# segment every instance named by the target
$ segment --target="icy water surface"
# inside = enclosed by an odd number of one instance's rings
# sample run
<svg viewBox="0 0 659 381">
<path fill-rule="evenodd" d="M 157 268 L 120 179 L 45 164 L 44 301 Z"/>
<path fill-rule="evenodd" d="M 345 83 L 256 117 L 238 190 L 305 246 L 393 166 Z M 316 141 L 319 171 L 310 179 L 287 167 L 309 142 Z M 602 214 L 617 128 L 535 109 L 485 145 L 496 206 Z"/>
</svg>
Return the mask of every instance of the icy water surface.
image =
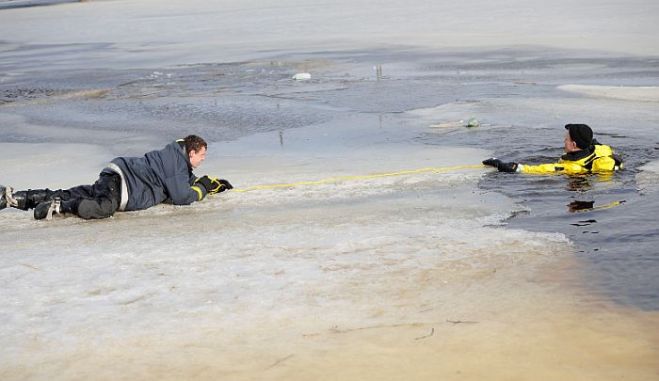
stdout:
<svg viewBox="0 0 659 381">
<path fill-rule="evenodd" d="M 528 48 L 431 52 L 388 50 L 322 52 L 237 63 L 204 63 L 136 70 L 59 70 L 53 73 L 9 71 L 0 84 L 0 130 L 4 179 L 18 187 L 38 187 L 47 178 L 53 186 L 68 186 L 94 178 L 104 161 L 116 155 L 138 154 L 194 131 L 212 142 L 202 171 L 231 179 L 236 188 L 433 167 L 463 167 L 456 170 L 225 194 L 188 207 L 159 206 L 140 213 L 122 213 L 107 221 L 85 222 L 70 217 L 43 224 L 15 210 L 2 211 L 4 310 L 2 373 L 19 379 L 57 374 L 63 379 L 98 377 L 111 380 L 120 362 L 127 378 L 269 379 L 401 379 L 405 378 L 528 379 L 539 374 L 549 379 L 653 379 L 657 374 L 658 266 L 655 219 L 659 197 L 650 180 L 642 191 L 636 180 L 643 164 L 656 162 L 656 103 L 591 98 L 557 89 L 565 84 L 658 86 L 657 60 Z M 628 169 L 608 179 L 504 175 L 473 166 L 493 154 L 510 161 L 537 162 L 558 158 L 567 122 L 583 122 L 592 125 L 600 142 L 610 144 L 625 157 Z M 567 208 L 573 201 L 594 202 L 594 206 L 625 200 L 620 207 L 575 213 Z M 293 81 L 293 73 L 311 72 L 311 81 Z M 480 128 L 461 127 L 471 117 L 479 120 Z M 27 157 L 24 152 L 41 149 L 51 155 Z M 31 173 L 44 169 L 44 179 Z"/>
<path fill-rule="evenodd" d="M 509 221 L 509 226 L 539 231 L 552 231 L 563 232 L 576 244 L 578 256 L 592 271 L 586 275 L 587 281 L 596 288 L 600 288 L 609 296 L 618 302 L 649 310 L 658 310 L 659 302 L 657 276 L 659 272 L 658 246 L 659 242 L 657 219 L 659 211 L 659 201 L 654 186 L 644 189 L 636 180 L 640 165 L 657 158 L 657 147 L 647 144 L 648 140 L 614 134 L 601 134 L 598 139 L 611 145 L 626 158 L 626 170 L 611 176 L 564 177 L 546 178 L 538 177 L 506 176 L 496 173 L 485 177 L 480 184 L 480 188 L 503 192 L 518 200 L 528 208 L 528 212 L 517 216 Z M 523 161 L 527 158 L 536 163 L 550 161 L 549 152 L 536 155 L 542 148 L 528 143 L 534 148 L 521 150 L 506 156 L 510 160 Z M 516 133 L 523 134 L 523 130 L 517 129 Z"/>
<path fill-rule="evenodd" d="M 601 142 L 611 145 L 626 158 L 626 170 L 609 179 L 488 175 L 480 182 L 480 189 L 504 192 L 529 210 L 509 221 L 511 227 L 564 233 L 578 245 L 581 258 L 592 265 L 593 284 L 603 287 L 614 299 L 648 309 L 659 309 L 658 261 L 653 247 L 656 242 L 656 193 L 651 189 L 640 192 L 634 178 L 642 164 L 656 160 L 656 103 L 594 99 L 560 91 L 557 86 L 572 83 L 626 86 L 657 86 L 657 59 L 577 55 L 572 52 L 504 49 L 487 51 L 434 54 L 429 53 L 385 51 L 324 53 L 290 59 L 275 57 L 267 61 L 226 64 L 197 64 L 157 70 L 105 71 L 59 71 L 57 77 L 22 76 L 4 81 L 0 100 L 10 112 L 0 115 L 6 122 L 25 123 L 26 128 L 10 128 L 11 124 L 3 125 L 3 142 L 55 142 L 104 144 L 112 136 L 110 148 L 121 147 L 116 153 L 140 153 L 142 142 L 176 138 L 188 127 L 215 142 L 267 131 L 276 132 L 271 142 L 284 150 L 300 150 L 286 145 L 286 129 L 327 123 L 327 137 L 315 140 L 305 151 L 360 149 L 365 146 L 394 141 L 435 146 L 473 146 L 489 150 L 506 160 L 536 163 L 552 161 L 561 155 L 562 125 L 569 122 L 589 122 Z M 567 206 L 575 202 L 594 202 L 595 207 L 623 200 L 623 206 L 609 210 L 573 213 Z M 473 130 L 451 127 L 476 116 L 484 126 Z M 291 81 L 292 73 L 313 71 L 313 79 L 305 82 Z M 380 130 L 359 132 L 361 120 L 376 121 Z M 341 123 L 354 126 L 335 132 L 330 121 L 354 115 Z M 385 68 L 380 79 L 374 69 L 378 64 Z M 371 170 L 387 171 L 385 166 Z"/>
</svg>

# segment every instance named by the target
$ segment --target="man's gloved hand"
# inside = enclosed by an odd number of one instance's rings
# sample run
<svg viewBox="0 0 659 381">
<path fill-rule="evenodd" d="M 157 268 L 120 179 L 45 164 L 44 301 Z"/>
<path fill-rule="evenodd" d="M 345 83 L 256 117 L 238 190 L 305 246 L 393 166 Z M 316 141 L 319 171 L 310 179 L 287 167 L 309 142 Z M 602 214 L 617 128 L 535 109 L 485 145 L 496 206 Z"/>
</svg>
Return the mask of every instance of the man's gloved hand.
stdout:
<svg viewBox="0 0 659 381">
<path fill-rule="evenodd" d="M 206 175 L 203 176 L 195 180 L 195 184 L 203 186 L 206 192 L 206 195 L 210 193 L 213 187 L 211 179 Z"/>
<path fill-rule="evenodd" d="M 221 179 L 217 180 L 221 185 L 224 188 L 218 191 L 221 192 L 225 190 L 229 190 L 233 189 L 233 187 L 231 183 L 228 180 L 224 179 Z"/>
<path fill-rule="evenodd" d="M 195 183 L 203 186 L 206 190 L 208 194 L 214 194 L 222 192 L 229 189 L 233 189 L 233 187 L 227 180 L 214 178 L 206 175 L 196 179 Z"/>
<path fill-rule="evenodd" d="M 501 172 L 510 172 L 508 173 L 516 172 L 519 164 L 512 162 L 503 162 L 496 158 L 488 158 L 481 163 L 487 166 L 491 166 L 497 168 Z"/>
</svg>

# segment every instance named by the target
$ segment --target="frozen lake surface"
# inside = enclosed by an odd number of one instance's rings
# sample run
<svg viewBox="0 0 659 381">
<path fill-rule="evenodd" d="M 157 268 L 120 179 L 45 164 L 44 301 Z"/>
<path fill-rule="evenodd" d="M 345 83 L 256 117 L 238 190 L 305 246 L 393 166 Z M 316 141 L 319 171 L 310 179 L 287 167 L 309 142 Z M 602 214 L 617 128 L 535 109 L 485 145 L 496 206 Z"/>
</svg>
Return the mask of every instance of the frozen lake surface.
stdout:
<svg viewBox="0 0 659 381">
<path fill-rule="evenodd" d="M 496 6 L 477 0 L 449 6 L 422 1 L 369 3 L 249 2 L 108 1 L 0 10 L 0 182 L 17 188 L 66 187 L 91 182 L 108 161 L 118 155 L 139 155 L 193 132 L 210 140 L 208 159 L 198 171 L 227 178 L 239 189 L 285 182 L 295 186 L 224 193 L 188 207 L 159 206 L 139 213 L 121 213 L 105 221 L 84 221 L 70 217 L 43 222 L 15 209 L 0 212 L 0 324 L 0 379 L 279 379 L 467 379 L 654 380 L 659 373 L 659 260 L 657 256 L 659 197 L 657 89 L 659 85 L 656 4 L 647 0 L 621 4 L 507 1 Z M 513 176 L 477 167 L 489 155 L 522 162 L 543 162 L 560 157 L 565 122 L 589 123 L 602 143 L 610 144 L 624 156 L 628 169 L 609 178 Z M 587 203 L 599 209 L 585 212 L 568 207 Z M 292 80 L 294 73 L 311 73 L 307 81 Z M 470 118 L 478 119 L 480 127 L 464 128 Z M 342 178 L 306 186 L 299 182 Z"/>
</svg>

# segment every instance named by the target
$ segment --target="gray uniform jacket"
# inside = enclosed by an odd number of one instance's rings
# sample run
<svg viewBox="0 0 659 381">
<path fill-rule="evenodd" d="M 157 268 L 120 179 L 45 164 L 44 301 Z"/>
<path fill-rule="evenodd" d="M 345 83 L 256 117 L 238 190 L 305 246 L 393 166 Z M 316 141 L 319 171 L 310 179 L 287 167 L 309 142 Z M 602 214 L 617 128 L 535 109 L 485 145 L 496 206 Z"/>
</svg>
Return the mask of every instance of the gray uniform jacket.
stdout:
<svg viewBox="0 0 659 381">
<path fill-rule="evenodd" d="M 175 141 L 169 144 L 162 149 L 149 152 L 142 157 L 116 157 L 105 170 L 119 174 L 122 179 L 122 192 L 119 210 L 129 211 L 146 209 L 168 200 L 177 205 L 187 205 L 202 198 L 205 194 L 201 194 L 191 187 L 196 179 L 192 171 L 184 146 Z"/>
</svg>

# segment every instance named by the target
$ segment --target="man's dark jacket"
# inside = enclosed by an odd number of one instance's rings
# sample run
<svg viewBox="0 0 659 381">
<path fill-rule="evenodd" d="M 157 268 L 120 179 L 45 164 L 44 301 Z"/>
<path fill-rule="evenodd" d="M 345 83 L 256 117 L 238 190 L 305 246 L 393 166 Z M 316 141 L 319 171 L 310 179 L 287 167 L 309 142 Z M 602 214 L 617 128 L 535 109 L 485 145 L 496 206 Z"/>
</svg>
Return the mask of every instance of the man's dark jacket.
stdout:
<svg viewBox="0 0 659 381">
<path fill-rule="evenodd" d="M 122 181 L 122 193 L 119 210 L 131 211 L 145 209 L 169 200 L 176 205 L 187 205 L 202 198 L 206 195 L 192 188 L 195 178 L 184 147 L 180 140 L 169 144 L 162 149 L 149 152 L 142 157 L 119 157 L 114 159 L 105 171 L 109 171 L 120 174 Z"/>
</svg>

